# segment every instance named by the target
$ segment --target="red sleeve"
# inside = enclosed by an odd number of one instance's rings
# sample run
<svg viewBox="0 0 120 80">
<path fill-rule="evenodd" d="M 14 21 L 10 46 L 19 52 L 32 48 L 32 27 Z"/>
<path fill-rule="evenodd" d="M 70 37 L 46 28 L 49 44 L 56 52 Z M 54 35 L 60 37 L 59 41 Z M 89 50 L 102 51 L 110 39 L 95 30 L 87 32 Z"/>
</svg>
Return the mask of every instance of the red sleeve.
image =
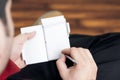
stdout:
<svg viewBox="0 0 120 80">
<path fill-rule="evenodd" d="M 2 74 L 1 76 L 0 74 L 0 80 L 6 80 L 7 77 L 19 71 L 20 70 L 15 63 L 10 60 L 9 60 L 8 64 L 6 68 Z"/>
</svg>

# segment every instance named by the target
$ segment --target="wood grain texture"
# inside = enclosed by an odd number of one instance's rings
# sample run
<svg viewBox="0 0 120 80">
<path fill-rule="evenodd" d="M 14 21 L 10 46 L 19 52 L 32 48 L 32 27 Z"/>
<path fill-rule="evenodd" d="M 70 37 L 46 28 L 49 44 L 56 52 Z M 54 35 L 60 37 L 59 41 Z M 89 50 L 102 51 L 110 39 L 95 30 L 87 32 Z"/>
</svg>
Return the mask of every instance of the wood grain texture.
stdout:
<svg viewBox="0 0 120 80">
<path fill-rule="evenodd" d="M 16 35 L 20 33 L 19 29 L 22 27 L 32 26 L 37 19 L 39 17 L 45 13 L 49 11 L 56 10 L 61 11 L 64 15 L 66 18 L 69 23 L 70 21 L 71 30 L 71 34 L 82 34 L 93 35 L 97 35 L 106 33 L 111 32 L 120 32 L 120 0 L 13 0 L 12 13 L 13 18 L 15 25 L 15 30 Z"/>
</svg>

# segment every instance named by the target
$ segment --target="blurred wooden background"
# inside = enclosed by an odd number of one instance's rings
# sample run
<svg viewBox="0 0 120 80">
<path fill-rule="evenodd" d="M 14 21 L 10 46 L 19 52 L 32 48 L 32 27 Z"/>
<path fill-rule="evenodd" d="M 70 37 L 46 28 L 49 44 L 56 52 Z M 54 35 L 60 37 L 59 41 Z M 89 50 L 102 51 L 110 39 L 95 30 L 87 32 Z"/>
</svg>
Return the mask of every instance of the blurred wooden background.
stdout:
<svg viewBox="0 0 120 80">
<path fill-rule="evenodd" d="M 16 32 L 14 33 L 18 34 L 19 32 L 19 28 L 22 27 L 31 26 L 36 21 L 38 17 L 49 11 L 53 10 L 57 10 L 62 12 L 65 16 L 68 22 L 70 23 L 71 27 L 71 34 L 82 34 L 97 35 L 110 32 L 120 32 L 120 0 L 13 0 L 12 13 L 13 19 L 15 24 L 15 28 Z"/>
</svg>

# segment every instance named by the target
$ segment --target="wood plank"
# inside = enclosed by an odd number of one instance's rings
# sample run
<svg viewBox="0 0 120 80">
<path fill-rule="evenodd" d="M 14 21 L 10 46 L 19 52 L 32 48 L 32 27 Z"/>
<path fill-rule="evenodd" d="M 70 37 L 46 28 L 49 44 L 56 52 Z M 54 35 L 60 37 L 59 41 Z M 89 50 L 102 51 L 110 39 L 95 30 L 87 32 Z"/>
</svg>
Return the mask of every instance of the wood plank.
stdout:
<svg viewBox="0 0 120 80">
<path fill-rule="evenodd" d="M 27 18 L 37 18 L 41 16 L 47 12 L 45 11 L 13 11 L 12 13 L 13 19 L 14 17 L 17 18 L 24 18 L 22 19 Z"/>
<path fill-rule="evenodd" d="M 44 4 L 39 5 L 41 4 L 32 4 L 34 3 L 30 4 L 27 4 L 23 2 L 22 4 L 17 4 L 19 3 L 14 4 L 12 8 L 14 10 L 19 10 L 17 9 L 21 10 L 25 10 L 26 8 L 26 10 L 37 9 L 42 10 L 40 9 L 44 10 L 47 9 L 48 11 L 48 9 L 63 10 L 67 10 L 82 11 L 88 10 L 97 11 L 101 11 L 99 10 L 104 11 L 117 11 L 115 10 L 120 11 L 120 5 L 118 4 L 119 5 L 115 4 L 102 4 L 98 3 L 100 4 L 95 4 L 91 3 L 93 4 L 90 4 L 86 3 L 88 4 L 84 3 L 86 4 L 81 3 L 73 4 L 74 3 L 70 4 L 66 3 L 67 4 L 63 3 L 65 4 L 61 3 L 62 4 L 58 3 Z M 22 5 L 24 6 L 21 6 Z"/>
<path fill-rule="evenodd" d="M 15 24 L 15 28 L 18 28 L 31 26 L 34 24 L 34 21 L 21 21 L 19 22 L 15 22 L 14 26 Z"/>
<path fill-rule="evenodd" d="M 120 27 L 116 27 L 112 29 L 111 30 L 110 32 L 120 32 Z"/>
<path fill-rule="evenodd" d="M 85 20 L 79 21 L 80 25 L 81 25 L 88 28 L 101 28 L 108 27 L 106 28 L 113 27 L 120 27 L 120 19 L 114 19 L 116 20 L 112 19 L 114 20 L 110 19 L 107 20 L 103 19 L 97 19 L 95 20 Z"/>
<path fill-rule="evenodd" d="M 71 33 L 69 34 L 79 34 L 92 35 L 98 35 L 103 33 L 104 32 L 100 32 L 95 30 L 89 30 L 76 28 L 71 28 Z"/>
<path fill-rule="evenodd" d="M 105 12 L 98 11 L 94 12 L 95 11 L 83 12 L 76 12 L 66 11 L 62 13 L 64 14 L 66 18 L 71 19 L 82 19 L 80 20 L 87 19 L 120 19 L 120 12 L 115 11 L 113 12 L 109 12 L 105 11 Z"/>
<path fill-rule="evenodd" d="M 71 30 L 71 34 L 80 34 L 93 35 L 99 35 L 112 32 L 120 32 L 120 27 L 113 28 L 109 29 L 103 29 L 105 28 L 101 29 L 89 29 L 77 28 L 73 28 L 72 26 Z"/>
<path fill-rule="evenodd" d="M 65 21 L 69 22 L 70 26 L 70 28 L 74 27 L 72 28 L 80 28 L 78 27 L 79 25 L 79 24 L 77 20 L 75 19 L 68 19 Z"/>
<path fill-rule="evenodd" d="M 87 10 L 91 11 L 89 10 L 96 11 L 120 11 L 120 5 L 116 5 L 115 3 L 115 5 L 111 4 L 78 4 L 80 3 L 76 4 L 60 4 L 54 3 L 56 4 L 50 4 L 49 7 L 50 9 L 61 10 L 65 10 L 69 11 L 67 10 L 81 11 L 87 11 L 85 10 L 89 11 Z"/>
<path fill-rule="evenodd" d="M 22 10 L 20 11 L 26 10 L 31 10 L 32 9 L 37 10 L 35 9 L 40 10 L 46 8 L 46 5 L 44 4 L 39 5 L 38 3 L 38 5 L 34 4 L 27 4 L 23 2 L 24 3 L 19 4 L 21 3 L 16 3 L 14 4 L 13 2 L 12 9 L 12 10 L 17 11 L 15 10 L 19 11 Z"/>
<path fill-rule="evenodd" d="M 111 4 L 116 3 L 120 3 L 120 0 L 68 0 L 70 1 L 66 0 L 44 0 L 40 1 L 36 0 L 38 1 L 30 0 L 13 0 L 14 3 L 24 3 L 22 2 L 27 3 L 33 3 L 34 5 L 34 3 L 38 4 L 43 3 L 111 3 L 109 4 L 113 3 Z"/>
<path fill-rule="evenodd" d="M 93 12 L 95 11 L 83 12 L 75 12 L 67 11 L 63 11 L 63 15 L 64 14 L 66 18 L 71 19 L 97 19 L 95 18 L 100 19 L 115 19 L 113 18 L 118 19 L 119 18 L 120 20 L 120 12 L 116 11 L 112 12 L 104 11 L 106 12 L 97 11 Z M 37 18 L 42 15 L 46 13 L 48 11 L 39 10 L 41 11 L 37 10 L 33 11 L 34 10 L 30 10 L 28 11 L 14 11 L 12 12 L 13 18 L 17 18 L 22 19 L 24 18 L 25 19 L 29 18 L 27 19 Z"/>
</svg>

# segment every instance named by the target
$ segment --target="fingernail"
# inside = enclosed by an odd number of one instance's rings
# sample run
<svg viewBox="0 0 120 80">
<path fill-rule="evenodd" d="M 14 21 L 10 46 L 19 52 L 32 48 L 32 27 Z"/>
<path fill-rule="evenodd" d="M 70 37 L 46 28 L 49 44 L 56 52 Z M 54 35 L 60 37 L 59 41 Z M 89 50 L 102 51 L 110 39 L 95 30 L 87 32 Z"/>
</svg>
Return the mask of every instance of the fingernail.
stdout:
<svg viewBox="0 0 120 80">
<path fill-rule="evenodd" d="M 61 57 L 64 57 L 64 54 L 61 54 Z"/>
<path fill-rule="evenodd" d="M 30 35 L 34 36 L 36 33 L 36 31 L 34 31 L 30 33 L 32 34 Z"/>
<path fill-rule="evenodd" d="M 62 53 L 60 58 L 65 58 L 65 55 L 63 54 Z"/>
<path fill-rule="evenodd" d="M 34 34 L 37 33 L 35 32 L 37 31 L 34 31 L 30 33 Z"/>
<path fill-rule="evenodd" d="M 34 37 L 36 33 L 35 31 L 28 33 L 28 40 Z"/>
</svg>

